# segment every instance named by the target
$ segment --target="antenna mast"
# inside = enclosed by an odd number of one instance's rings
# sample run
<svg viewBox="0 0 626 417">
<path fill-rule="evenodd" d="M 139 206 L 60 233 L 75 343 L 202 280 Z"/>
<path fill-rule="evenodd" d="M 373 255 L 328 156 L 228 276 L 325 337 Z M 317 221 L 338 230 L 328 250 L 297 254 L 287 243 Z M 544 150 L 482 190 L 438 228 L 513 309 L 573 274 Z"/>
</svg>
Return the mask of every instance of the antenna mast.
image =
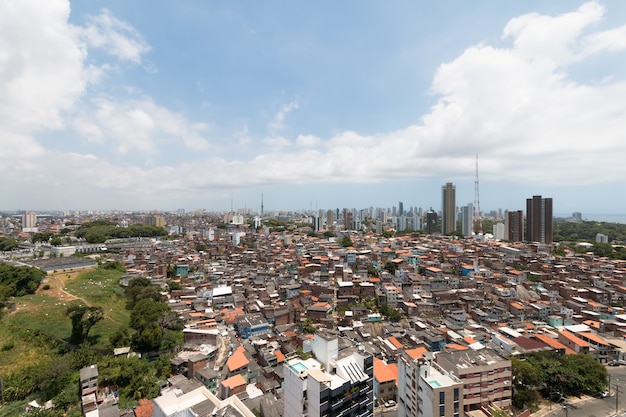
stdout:
<svg viewBox="0 0 626 417">
<path fill-rule="evenodd" d="M 478 156 L 476 153 L 476 160 L 475 183 L 475 187 L 474 210 L 474 220 L 473 218 L 474 226 L 474 230 L 476 235 L 482 235 L 483 233 L 482 214 L 480 208 L 479 184 L 478 165 Z"/>
</svg>

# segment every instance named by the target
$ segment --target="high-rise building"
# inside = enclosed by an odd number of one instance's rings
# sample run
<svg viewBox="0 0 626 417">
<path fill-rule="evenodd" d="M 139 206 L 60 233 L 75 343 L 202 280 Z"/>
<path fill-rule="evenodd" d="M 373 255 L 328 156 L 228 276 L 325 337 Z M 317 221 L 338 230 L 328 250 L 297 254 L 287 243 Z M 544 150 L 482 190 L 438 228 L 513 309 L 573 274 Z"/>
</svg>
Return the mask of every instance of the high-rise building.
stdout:
<svg viewBox="0 0 626 417">
<path fill-rule="evenodd" d="M 22 230 L 25 232 L 37 232 L 37 216 L 35 212 L 25 212 L 22 216 Z"/>
<path fill-rule="evenodd" d="M 456 211 L 455 190 L 455 186 L 451 183 L 446 183 L 442 188 L 442 208 L 441 231 L 442 235 L 446 235 L 456 230 Z"/>
<path fill-rule="evenodd" d="M 536 242 L 551 244 L 553 240 L 553 203 L 552 198 L 544 198 L 540 195 L 536 195 L 526 200 L 526 240 Z"/>
<path fill-rule="evenodd" d="M 426 230 L 429 235 L 433 235 L 436 231 L 437 225 L 437 213 L 431 209 L 426 212 Z"/>
<path fill-rule="evenodd" d="M 419 348 L 404 351 L 398 361 L 398 417 L 433 417 L 437 416 L 456 417 L 463 415 L 463 383 L 453 374 L 445 370 L 432 360 L 432 353 L 427 352 L 423 353 L 428 359 L 423 356 Z"/>
<path fill-rule="evenodd" d="M 398 207 L 398 216 L 400 216 L 404 214 L 403 202 L 401 201 L 400 200 Z"/>
<path fill-rule="evenodd" d="M 500 240 L 505 240 L 505 227 L 504 223 L 498 222 L 493 225 L 493 235 L 495 239 Z"/>
<path fill-rule="evenodd" d="M 159 227 L 164 227 L 165 225 L 165 217 L 161 215 L 155 214 L 151 215 L 146 216 L 145 220 L 145 224 Z"/>
<path fill-rule="evenodd" d="M 523 231 L 524 227 L 523 218 L 523 213 L 520 209 L 516 211 L 505 211 L 505 231 L 504 240 L 507 240 L 511 242 L 520 242 L 524 240 L 524 235 Z"/>
<path fill-rule="evenodd" d="M 510 410 L 512 403 L 512 374 L 511 361 L 502 357 L 492 350 L 488 349 L 477 350 L 440 352 L 436 355 L 436 362 L 441 368 L 459 378 L 464 386 L 463 395 L 464 412 L 478 410 L 490 404 L 494 404 L 504 410 Z"/>
<path fill-rule="evenodd" d="M 474 208 L 472 203 L 469 204 L 461 208 L 461 214 L 462 232 L 464 236 L 471 236 L 473 231 L 474 215 Z"/>
<path fill-rule="evenodd" d="M 284 417 L 314 416 L 327 417 L 333 416 L 360 417 L 373 417 L 373 355 L 350 348 L 340 350 L 337 335 L 327 331 L 320 331 L 315 333 L 312 345 L 312 352 L 315 358 L 303 359 L 295 358 L 286 362 L 284 366 Z"/>
</svg>

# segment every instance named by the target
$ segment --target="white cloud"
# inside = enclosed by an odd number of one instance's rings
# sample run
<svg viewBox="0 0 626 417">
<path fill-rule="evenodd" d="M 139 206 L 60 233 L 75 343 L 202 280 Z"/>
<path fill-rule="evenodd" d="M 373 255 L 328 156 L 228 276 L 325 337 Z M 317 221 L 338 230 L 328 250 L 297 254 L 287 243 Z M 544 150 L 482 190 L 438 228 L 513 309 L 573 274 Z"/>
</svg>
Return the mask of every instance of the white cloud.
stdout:
<svg viewBox="0 0 626 417">
<path fill-rule="evenodd" d="M 261 149 L 264 150 L 279 149 L 287 147 L 291 145 L 291 144 L 290 140 L 284 137 L 280 136 L 276 137 L 272 137 L 266 138 L 262 140 L 262 144 L 266 146 L 271 149 Z"/>
<path fill-rule="evenodd" d="M 82 64 L 87 52 L 77 41 L 72 28 L 66 24 L 70 12 L 68 3 L 60 1 L 48 1 L 24 0 L 0 2 L 0 128 L 16 132 L 33 132 L 45 129 L 58 129 L 63 127 L 63 119 L 61 113 L 71 108 L 74 102 L 84 91 L 86 82 L 84 69 Z"/>
<path fill-rule="evenodd" d="M 88 47 L 99 47 L 123 61 L 141 64 L 150 47 L 136 29 L 105 11 L 91 19 L 87 28 L 78 29 L 68 25 L 69 5 L 64 1 L 24 1 L 0 4 L 0 144 L 0 173 L 12 186 L 6 197 L 19 200 L 27 187 L 41 191 L 41 198 L 54 199 L 59 183 L 66 206 L 83 200 L 102 201 L 110 195 L 139 198 L 143 202 L 162 196 L 205 194 L 210 190 L 282 183 L 330 182 L 373 182 L 391 179 L 473 177 L 475 154 L 480 154 L 482 178 L 551 184 L 590 183 L 614 180 L 626 176 L 626 166 L 622 160 L 626 147 L 621 135 L 626 129 L 626 81 L 618 74 L 599 85 L 585 84 L 569 75 L 570 66 L 592 58 L 599 53 L 621 53 L 626 47 L 626 26 L 599 30 L 606 9 L 596 3 L 588 3 L 571 12 L 556 16 L 528 14 L 513 19 L 503 28 L 503 38 L 510 46 L 474 45 L 437 69 L 431 88 L 436 103 L 415 125 L 367 136 L 355 130 L 339 132 L 327 138 L 302 133 L 288 136 L 285 118 L 299 106 L 297 100 L 283 105 L 267 125 L 268 134 L 250 160 L 224 158 L 215 150 L 245 147 L 249 156 L 257 136 L 245 126 L 231 142 L 212 143 L 213 125 L 194 121 L 130 86 L 124 97 L 89 91 L 86 86 L 96 86 L 115 65 L 107 62 L 97 66 L 86 62 Z M 70 128 L 90 153 L 63 152 L 37 135 L 48 130 Z M 161 163 L 173 148 L 188 150 L 188 161 Z M 118 151 L 111 157 L 100 152 L 110 149 Z"/>
<path fill-rule="evenodd" d="M 281 109 L 277 112 L 272 120 L 268 125 L 268 129 L 271 135 L 277 135 L 285 129 L 285 119 L 288 114 L 299 107 L 297 101 L 293 101 L 281 107 Z"/>
<path fill-rule="evenodd" d="M 167 144 L 175 144 L 194 151 L 203 151 L 209 149 L 209 142 L 204 136 L 210 126 L 205 123 L 192 123 L 183 116 L 158 105 L 149 98 L 127 99 L 117 101 L 111 98 L 99 97 L 93 101 L 93 107 L 89 107 L 82 114 L 75 125 L 76 131 L 87 139 L 101 143 L 107 142 L 113 144 L 120 154 L 126 154 L 133 151 L 138 151 L 152 155 L 158 154 L 162 151 L 161 147 Z"/>
<path fill-rule="evenodd" d="M 300 147 L 307 148 L 314 148 L 318 147 L 321 143 L 321 139 L 319 137 L 312 135 L 299 135 L 296 139 L 296 145 Z"/>
<path fill-rule="evenodd" d="M 518 55 L 530 61 L 547 60 L 556 64 L 566 64 L 573 61 L 576 54 L 576 47 L 584 30 L 591 25 L 599 23 L 605 12 L 605 7 L 595 2 L 590 2 L 582 5 L 576 11 L 562 14 L 554 17 L 532 13 L 511 19 L 504 29 L 503 34 L 505 38 L 512 37 Z"/>
<path fill-rule="evenodd" d="M 129 61 L 139 65 L 142 61 L 142 57 L 150 51 L 150 46 L 139 32 L 129 24 L 114 17 L 109 10 L 103 9 L 99 15 L 88 17 L 89 25 L 78 29 L 81 36 L 90 47 L 99 48 L 123 61 Z"/>
</svg>

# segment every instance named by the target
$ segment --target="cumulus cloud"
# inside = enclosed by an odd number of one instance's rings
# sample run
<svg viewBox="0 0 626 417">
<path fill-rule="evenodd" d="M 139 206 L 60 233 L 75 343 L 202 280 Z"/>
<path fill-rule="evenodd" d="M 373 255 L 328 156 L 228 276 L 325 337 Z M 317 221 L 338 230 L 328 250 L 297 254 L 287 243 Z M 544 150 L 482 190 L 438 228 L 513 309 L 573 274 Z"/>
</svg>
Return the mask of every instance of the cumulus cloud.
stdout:
<svg viewBox="0 0 626 417">
<path fill-rule="evenodd" d="M 204 136 L 210 127 L 205 123 L 194 123 L 189 121 L 182 115 L 156 104 L 152 99 L 144 97 L 132 99 L 116 100 L 106 97 L 97 97 L 77 119 L 74 125 L 77 133 L 83 135 L 86 139 L 100 143 L 106 142 L 114 146 L 118 153 L 122 155 L 134 151 L 151 154 L 158 154 L 164 144 L 171 143 L 195 151 L 203 151 L 209 149 L 209 142 Z"/>
<path fill-rule="evenodd" d="M 0 2 L 0 128 L 15 132 L 27 133 L 50 129 L 61 129 L 64 125 L 62 113 L 70 109 L 76 100 L 84 91 L 86 84 L 86 74 L 82 64 L 87 52 L 77 40 L 74 32 L 67 22 L 70 10 L 68 2 L 26 0 L 17 2 Z"/>
<path fill-rule="evenodd" d="M 599 30 L 606 9 L 595 1 L 555 17 L 532 13 L 511 19 L 501 33 L 506 46 L 484 44 L 470 45 L 456 58 L 439 66 L 432 80 L 431 92 L 436 102 L 425 115 L 416 115 L 416 124 L 368 136 L 355 131 L 342 131 L 325 138 L 298 132 L 290 137 L 286 122 L 289 113 L 299 108 L 296 100 L 282 106 L 266 126 L 268 134 L 249 161 L 242 157 L 228 158 L 215 152 L 218 146 L 211 138 L 212 124 L 192 120 L 182 112 L 174 111 L 130 87 L 124 97 L 88 91 L 87 86 L 98 84 L 113 63 L 86 63 L 88 48 L 102 48 L 117 59 L 141 65 L 150 47 L 141 34 L 106 10 L 90 18 L 85 28 L 68 25 L 69 3 L 59 0 L 45 1 L 24 0 L 10 4 L 0 3 L 0 162 L 0 174 L 14 185 L 7 193 L 7 198 L 20 199 L 26 187 L 41 189 L 41 198 L 56 196 L 55 184 L 61 184 L 67 201 L 78 201 L 82 198 L 101 199 L 98 194 L 141 197 L 145 202 L 157 195 L 189 195 L 228 188 L 260 186 L 265 184 L 323 182 L 372 182 L 392 179 L 473 177 L 475 154 L 481 155 L 481 177 L 557 184 L 590 183 L 624 178 L 626 170 L 621 157 L 626 153 L 626 144 L 621 137 L 626 128 L 626 80 L 612 79 L 593 85 L 570 74 L 571 65 L 605 54 L 621 54 L 626 47 L 626 26 Z M 57 150 L 39 134 L 62 129 L 75 134 L 89 151 L 83 154 Z M 247 127 L 233 134 L 232 143 L 219 143 L 220 149 L 241 146 L 252 149 L 255 138 L 266 136 L 249 132 Z M 172 146 L 189 150 L 189 161 L 163 163 L 161 158 Z M 99 152 L 103 149 L 114 149 L 114 158 Z M 613 168 L 592 176 L 599 166 Z M 129 162 L 129 155 L 142 155 L 141 160 Z"/>
<path fill-rule="evenodd" d="M 90 16 L 88 20 L 88 25 L 78 28 L 78 31 L 89 47 L 99 48 L 123 61 L 129 61 L 136 64 L 140 64 L 144 55 L 150 51 L 150 46 L 140 33 L 131 25 L 118 19 L 107 9 L 102 9 L 99 15 Z"/>
<path fill-rule="evenodd" d="M 317 147 L 321 144 L 321 140 L 319 137 L 312 135 L 298 135 L 296 139 L 296 145 L 300 147 L 307 148 L 312 148 Z"/>
<path fill-rule="evenodd" d="M 277 135 L 285 129 L 285 119 L 288 114 L 292 111 L 298 108 L 298 101 L 293 101 L 282 106 L 268 125 L 268 129 L 271 135 Z"/>
</svg>

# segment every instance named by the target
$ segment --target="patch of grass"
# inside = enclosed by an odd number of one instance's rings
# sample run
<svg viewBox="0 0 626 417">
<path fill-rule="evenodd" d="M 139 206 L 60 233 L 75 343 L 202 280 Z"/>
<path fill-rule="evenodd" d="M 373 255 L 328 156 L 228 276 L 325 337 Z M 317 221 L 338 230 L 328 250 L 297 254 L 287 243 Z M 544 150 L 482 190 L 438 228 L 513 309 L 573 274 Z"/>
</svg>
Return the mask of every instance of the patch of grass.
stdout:
<svg viewBox="0 0 626 417">
<path fill-rule="evenodd" d="M 0 347 L 14 345 L 10 350 L 3 351 L 0 355 L 0 375 L 7 374 L 34 364 L 44 363 L 49 354 L 50 347 L 33 341 L 33 335 L 42 334 L 62 342 L 70 338 L 71 332 L 71 322 L 66 313 L 68 306 L 76 303 L 85 304 L 80 300 L 69 301 L 49 296 L 51 292 L 41 292 L 15 299 L 16 311 L 4 315 L 0 321 Z M 110 348 L 109 336 L 128 323 L 130 313 L 125 307 L 126 301 L 124 293 L 118 284 L 121 275 L 120 271 L 96 269 L 71 278 L 66 284 L 65 290 L 71 294 L 83 299 L 91 305 L 102 307 L 106 317 L 91 329 L 88 340 L 97 344 L 98 348 Z"/>
<path fill-rule="evenodd" d="M 99 306 L 104 309 L 105 319 L 94 326 L 90 333 L 90 337 L 98 338 L 100 343 L 105 342 L 108 346 L 108 339 L 111 334 L 115 333 L 119 327 L 128 324 L 130 312 L 126 308 L 126 297 L 123 289 L 119 285 L 119 279 L 123 273 L 116 270 L 106 270 L 98 268 L 80 275 L 66 284 L 65 290 L 74 295 L 85 300 L 94 306 Z"/>
</svg>

